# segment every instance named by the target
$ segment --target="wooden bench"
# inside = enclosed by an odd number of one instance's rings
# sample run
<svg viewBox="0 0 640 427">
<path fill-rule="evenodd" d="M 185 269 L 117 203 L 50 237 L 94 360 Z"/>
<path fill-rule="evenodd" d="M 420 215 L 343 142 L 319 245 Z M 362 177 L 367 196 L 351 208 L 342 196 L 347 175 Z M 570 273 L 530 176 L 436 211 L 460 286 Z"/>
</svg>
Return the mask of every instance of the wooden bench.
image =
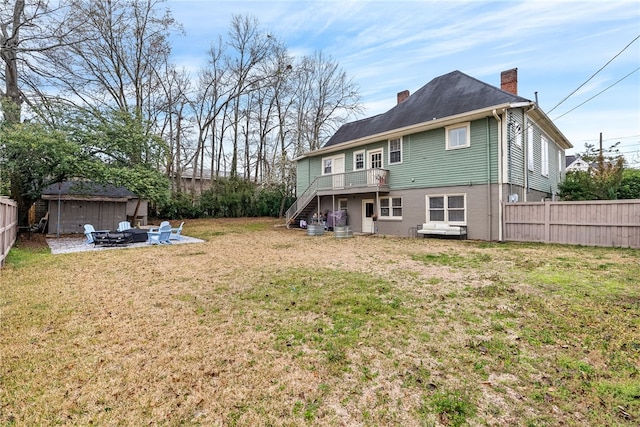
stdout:
<svg viewBox="0 0 640 427">
<path fill-rule="evenodd" d="M 445 223 L 433 222 L 429 222 L 418 226 L 417 233 L 425 237 L 428 235 L 451 236 L 457 236 L 461 239 L 466 238 L 467 232 L 467 226 L 455 226 Z"/>
</svg>

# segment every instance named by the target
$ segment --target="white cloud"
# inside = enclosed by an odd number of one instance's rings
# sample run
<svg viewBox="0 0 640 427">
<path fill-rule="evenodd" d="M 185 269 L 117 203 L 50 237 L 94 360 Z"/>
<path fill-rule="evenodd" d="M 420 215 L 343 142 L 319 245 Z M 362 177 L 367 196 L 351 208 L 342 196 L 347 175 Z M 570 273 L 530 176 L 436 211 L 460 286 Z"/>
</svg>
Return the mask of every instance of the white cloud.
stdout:
<svg viewBox="0 0 640 427">
<path fill-rule="evenodd" d="M 318 49 L 335 59 L 360 87 L 368 115 L 378 114 L 394 106 L 396 92 L 407 89 L 413 92 L 435 77 L 457 69 L 488 83 L 499 86 L 499 71 L 515 67 L 519 68 L 519 94 L 533 100 L 537 91 L 542 109 L 549 109 L 585 81 L 638 35 L 639 10 L 636 2 L 626 1 L 589 2 L 571 1 L 532 1 L 516 2 L 494 1 L 298 1 L 191 1 L 171 0 L 166 4 L 172 8 L 175 18 L 184 24 L 187 35 L 183 40 L 177 39 L 174 48 L 176 61 L 193 70 L 206 60 L 206 50 L 218 36 L 226 37 L 232 14 L 250 14 L 257 17 L 264 28 L 283 40 L 293 56 L 309 55 Z M 640 72 L 559 120 L 557 125 L 573 143 L 598 136 L 600 132 L 623 135 L 640 135 Z M 637 41 L 551 115 L 556 116 L 586 100 L 640 65 L 640 41 Z"/>
</svg>

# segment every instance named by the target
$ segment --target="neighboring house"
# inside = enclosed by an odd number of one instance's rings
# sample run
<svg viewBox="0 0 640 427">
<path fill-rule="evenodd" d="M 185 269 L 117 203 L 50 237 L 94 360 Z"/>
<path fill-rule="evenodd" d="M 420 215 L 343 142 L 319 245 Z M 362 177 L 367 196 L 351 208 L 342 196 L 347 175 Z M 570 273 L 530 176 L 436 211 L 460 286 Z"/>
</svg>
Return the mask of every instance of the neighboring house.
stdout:
<svg viewBox="0 0 640 427">
<path fill-rule="evenodd" d="M 349 224 L 357 232 L 404 236 L 411 235 L 417 225 L 427 222 L 439 222 L 467 226 L 469 239 L 502 240 L 502 204 L 506 202 L 539 201 L 553 196 L 564 176 L 565 164 L 565 150 L 573 147 L 536 103 L 517 95 L 517 68 L 501 73 L 501 88 L 494 87 L 458 71 L 435 78 L 412 95 L 407 91 L 398 93 L 398 104 L 385 113 L 343 125 L 321 149 L 309 152 L 297 158 L 297 200 L 287 213 L 287 225 L 297 225 L 301 219 L 312 223 L 314 213 L 322 215 L 335 210 L 346 210 Z"/>
<path fill-rule="evenodd" d="M 566 165 L 565 172 L 573 171 L 577 170 L 578 171 L 588 171 L 589 167 L 589 163 L 583 160 L 579 156 L 571 155 L 566 155 Z"/>
<path fill-rule="evenodd" d="M 225 171 L 221 171 L 212 178 L 211 169 L 205 168 L 201 170 L 197 171 L 195 176 L 191 167 L 182 171 L 179 180 L 176 174 L 173 175 L 171 179 L 172 191 L 175 193 L 180 192 L 198 195 L 201 195 L 203 191 L 210 190 L 214 181 L 218 178 L 230 176 Z"/>
<path fill-rule="evenodd" d="M 115 230 L 119 222 L 128 220 L 134 225 L 146 225 L 147 221 L 148 205 L 147 201 L 139 200 L 136 195 L 125 188 L 80 181 L 69 181 L 51 185 L 42 192 L 42 199 L 48 203 L 48 233 L 56 234 L 84 233 L 84 224 L 92 224 L 96 230 L 104 229 Z M 138 210 L 135 219 L 133 216 L 137 206 Z"/>
<path fill-rule="evenodd" d="M 171 177 L 172 192 L 176 193 L 181 192 L 200 195 L 204 191 L 210 189 L 211 185 L 211 169 L 204 169 L 194 174 L 193 169 L 190 168 L 185 170 L 181 171 L 180 178 L 175 174 Z"/>
</svg>

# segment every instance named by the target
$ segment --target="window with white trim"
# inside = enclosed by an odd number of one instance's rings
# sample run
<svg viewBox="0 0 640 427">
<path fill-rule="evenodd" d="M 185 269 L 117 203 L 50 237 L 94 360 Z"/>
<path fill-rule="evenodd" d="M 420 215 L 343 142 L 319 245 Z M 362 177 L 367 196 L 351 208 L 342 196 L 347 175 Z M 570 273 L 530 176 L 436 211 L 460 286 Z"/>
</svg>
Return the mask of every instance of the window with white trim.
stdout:
<svg viewBox="0 0 640 427">
<path fill-rule="evenodd" d="M 333 159 L 329 158 L 325 158 L 327 159 L 323 159 L 323 174 L 328 175 L 328 174 L 332 174 L 332 167 Z"/>
<path fill-rule="evenodd" d="M 549 146 L 548 141 L 545 137 L 541 137 L 541 173 L 544 177 L 549 175 Z"/>
<path fill-rule="evenodd" d="M 338 200 L 338 210 L 343 211 L 347 211 L 348 198 L 341 198 L 339 199 Z"/>
<path fill-rule="evenodd" d="M 427 196 L 427 222 L 442 222 L 452 224 L 466 224 L 466 194 L 453 194 L 451 195 L 443 195 Z"/>
<path fill-rule="evenodd" d="M 402 197 L 381 197 L 380 200 L 380 219 L 402 219 Z"/>
<path fill-rule="evenodd" d="M 533 129 L 530 125 L 528 128 L 527 145 L 528 170 L 533 171 L 534 169 L 534 145 L 533 147 L 534 139 L 534 133 Z"/>
<path fill-rule="evenodd" d="M 382 155 L 383 157 L 383 153 L 382 149 L 378 149 L 380 150 L 373 150 L 369 152 L 369 168 L 372 169 L 379 169 L 383 167 L 383 161 Z"/>
<path fill-rule="evenodd" d="M 561 174 L 563 170 L 562 163 L 562 153 L 563 152 L 559 151 L 557 153 L 557 160 L 558 170 L 559 174 Z"/>
<path fill-rule="evenodd" d="M 365 168 L 365 153 L 363 149 L 362 151 L 360 151 L 354 152 L 354 159 L 353 161 L 354 165 L 353 169 L 356 170 L 364 170 Z"/>
<path fill-rule="evenodd" d="M 388 145 L 389 159 L 388 164 L 395 164 L 402 163 L 402 139 L 398 138 L 389 140 Z"/>
<path fill-rule="evenodd" d="M 466 122 L 466 123 L 445 127 L 446 141 L 446 149 L 448 150 L 469 147 L 470 145 L 470 122 Z"/>
<path fill-rule="evenodd" d="M 516 146 L 521 147 L 522 147 L 522 141 L 523 137 L 522 132 L 522 128 L 520 124 L 518 123 L 517 122 L 513 128 L 514 134 L 514 139 Z"/>
</svg>

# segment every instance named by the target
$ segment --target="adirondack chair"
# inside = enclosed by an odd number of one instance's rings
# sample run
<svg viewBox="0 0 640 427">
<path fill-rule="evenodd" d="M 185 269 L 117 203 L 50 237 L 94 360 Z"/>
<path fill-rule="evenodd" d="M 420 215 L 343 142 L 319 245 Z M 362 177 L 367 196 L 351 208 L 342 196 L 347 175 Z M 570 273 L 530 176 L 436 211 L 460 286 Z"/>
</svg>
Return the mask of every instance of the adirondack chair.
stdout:
<svg viewBox="0 0 640 427">
<path fill-rule="evenodd" d="M 148 244 L 171 244 L 170 240 L 171 230 L 171 225 L 167 222 L 168 223 L 159 227 L 158 231 L 150 231 L 147 233 L 148 237 Z"/>
<path fill-rule="evenodd" d="M 182 222 L 179 227 L 171 229 L 170 240 L 180 240 L 182 239 L 181 234 L 182 229 L 184 224 L 184 222 Z"/>
<path fill-rule="evenodd" d="M 119 224 L 117 229 L 116 230 L 116 231 L 121 232 L 131 229 L 131 225 L 129 221 L 121 221 Z"/>
<path fill-rule="evenodd" d="M 89 244 L 94 243 L 94 234 L 97 233 L 107 233 L 110 231 L 108 230 L 95 230 L 92 224 L 85 224 L 84 227 L 84 233 L 87 239 L 85 243 Z"/>
<path fill-rule="evenodd" d="M 153 227 L 148 230 L 151 232 L 155 232 L 159 231 L 160 228 L 167 226 L 171 227 L 169 221 L 162 221 L 159 227 Z"/>
</svg>

